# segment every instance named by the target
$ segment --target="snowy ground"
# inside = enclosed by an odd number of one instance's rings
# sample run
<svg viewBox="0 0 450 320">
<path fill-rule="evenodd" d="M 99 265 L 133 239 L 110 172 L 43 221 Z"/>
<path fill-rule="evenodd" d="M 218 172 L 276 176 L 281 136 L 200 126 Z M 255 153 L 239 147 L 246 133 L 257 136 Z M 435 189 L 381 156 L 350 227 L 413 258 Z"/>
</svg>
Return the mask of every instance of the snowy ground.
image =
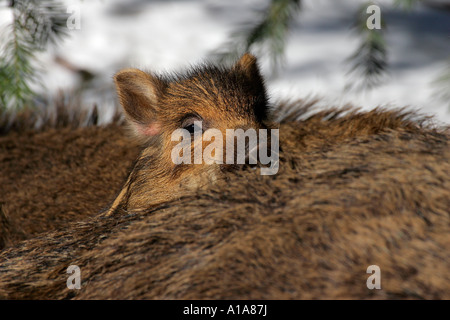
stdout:
<svg viewBox="0 0 450 320">
<path fill-rule="evenodd" d="M 450 123 L 450 107 L 448 101 L 440 101 L 434 98 L 434 87 L 430 84 L 441 73 L 450 54 L 450 11 L 437 10 L 421 5 L 409 14 L 391 6 L 392 1 L 377 1 L 388 24 L 386 35 L 389 51 L 390 74 L 383 86 L 366 93 L 347 92 L 344 88 L 351 78 L 345 75 L 349 67 L 343 62 L 358 47 L 358 40 L 349 29 L 355 12 L 363 0 L 304 0 L 304 7 L 295 22 L 288 41 L 285 68 L 275 77 L 271 76 L 271 70 L 267 60 L 261 61 L 272 99 L 287 98 L 321 97 L 323 105 L 341 106 L 349 103 L 367 109 L 382 106 L 400 107 L 407 106 L 427 114 L 435 115 L 438 122 Z M 94 94 L 87 101 L 88 106 L 96 103 L 101 109 L 101 122 L 108 122 L 115 100 L 112 84 L 112 75 L 121 68 L 130 66 L 159 71 L 179 70 L 202 60 L 228 40 L 229 34 L 245 22 L 259 20 L 255 10 L 264 8 L 269 1 L 253 0 L 227 1 L 216 0 L 198 1 L 91 0 L 87 1 L 65 0 L 68 5 L 73 4 L 80 7 L 81 29 L 70 31 L 70 36 L 56 49 L 41 56 L 45 72 L 43 79 L 50 92 L 54 93 L 59 89 L 70 90 L 78 81 L 76 73 L 56 62 L 55 55 L 77 68 L 89 70 L 98 76 L 92 85 Z M 0 14 L 0 24 L 6 20 L 4 10 Z"/>
</svg>

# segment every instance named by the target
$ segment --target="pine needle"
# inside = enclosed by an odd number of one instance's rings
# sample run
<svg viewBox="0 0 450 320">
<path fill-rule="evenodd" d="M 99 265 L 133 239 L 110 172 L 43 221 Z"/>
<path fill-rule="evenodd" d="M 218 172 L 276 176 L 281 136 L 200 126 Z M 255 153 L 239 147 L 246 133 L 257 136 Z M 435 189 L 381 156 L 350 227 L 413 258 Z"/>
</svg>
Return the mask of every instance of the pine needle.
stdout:
<svg viewBox="0 0 450 320">
<path fill-rule="evenodd" d="M 1 33 L 0 62 L 0 110 L 20 110 L 30 105 L 31 100 L 36 94 L 31 88 L 32 84 L 39 84 L 39 79 L 35 56 L 37 52 L 45 50 L 49 44 L 53 44 L 67 34 L 65 26 L 68 17 L 62 4 L 55 0 L 11 0 L 8 5 L 12 9 L 13 21 Z"/>
<path fill-rule="evenodd" d="M 301 11 L 301 0 L 272 0 L 268 8 L 262 14 L 262 19 L 255 25 L 245 25 L 231 35 L 229 42 L 225 46 L 225 51 L 218 50 L 213 53 L 213 57 L 220 62 L 227 62 L 235 60 L 244 53 L 250 51 L 254 52 L 260 56 L 268 55 L 271 59 L 273 72 L 277 71 L 284 61 L 284 56 L 285 44 L 289 29 L 290 24 L 295 16 Z"/>
<path fill-rule="evenodd" d="M 388 63 L 387 60 L 387 51 L 386 44 L 383 33 L 385 26 L 384 20 L 381 18 L 381 29 L 368 29 L 367 24 L 368 13 L 366 13 L 367 7 L 373 4 L 369 2 L 362 6 L 358 12 L 357 18 L 353 28 L 355 32 L 360 39 L 361 43 L 354 53 L 350 57 L 346 59 L 346 63 L 350 64 L 350 68 L 347 74 L 351 74 L 356 76 L 356 78 L 352 78 L 351 82 L 346 85 L 346 90 L 361 90 L 370 89 L 381 84 L 387 72 Z"/>
</svg>

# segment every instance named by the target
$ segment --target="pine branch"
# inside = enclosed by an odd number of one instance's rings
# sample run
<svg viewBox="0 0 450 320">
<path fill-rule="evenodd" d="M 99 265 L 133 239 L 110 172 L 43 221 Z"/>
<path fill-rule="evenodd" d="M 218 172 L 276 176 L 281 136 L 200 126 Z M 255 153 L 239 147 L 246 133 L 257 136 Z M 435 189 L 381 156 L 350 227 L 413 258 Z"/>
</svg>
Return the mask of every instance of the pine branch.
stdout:
<svg viewBox="0 0 450 320">
<path fill-rule="evenodd" d="M 221 62 L 226 62 L 234 60 L 245 52 L 250 51 L 255 51 L 260 55 L 267 55 L 271 58 L 273 71 L 275 72 L 283 62 L 284 57 L 285 43 L 290 24 L 301 8 L 301 0 L 272 0 L 270 5 L 263 14 L 262 20 L 257 25 L 244 25 L 241 31 L 234 32 L 230 37 L 230 41 L 225 46 L 225 51 L 218 50 L 212 53 L 214 57 Z"/>
<path fill-rule="evenodd" d="M 39 79 L 36 64 L 35 53 L 46 49 L 49 44 L 54 44 L 66 34 L 65 24 L 68 16 L 65 12 L 64 7 L 57 1 L 44 0 L 40 1 L 34 0 L 14 0 L 9 2 L 9 6 L 12 11 L 13 19 L 12 23 L 3 30 L 1 43 L 5 44 L 0 49 L 1 54 L 0 59 L 0 109 L 21 109 L 28 106 L 35 93 L 31 88 L 31 84 L 37 84 Z"/>
<path fill-rule="evenodd" d="M 385 28 L 385 24 L 383 19 L 381 19 L 381 29 L 369 29 L 366 23 L 368 16 L 366 12 L 367 7 L 373 3 L 367 3 L 358 11 L 358 15 L 354 26 L 354 30 L 361 40 L 361 43 L 354 53 L 345 61 L 351 65 L 347 74 L 352 74 L 356 76 L 351 82 L 346 85 L 347 91 L 352 89 L 359 90 L 370 89 L 380 84 L 386 75 L 388 65 L 387 60 L 387 52 L 386 43 L 384 39 L 383 32 Z"/>
</svg>

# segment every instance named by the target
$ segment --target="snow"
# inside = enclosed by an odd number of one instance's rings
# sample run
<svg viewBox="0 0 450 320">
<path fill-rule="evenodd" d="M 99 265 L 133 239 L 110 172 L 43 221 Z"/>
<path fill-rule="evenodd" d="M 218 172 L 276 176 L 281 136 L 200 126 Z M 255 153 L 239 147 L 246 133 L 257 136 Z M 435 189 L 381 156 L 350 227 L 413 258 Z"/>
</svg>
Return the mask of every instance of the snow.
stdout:
<svg viewBox="0 0 450 320">
<path fill-rule="evenodd" d="M 352 78 L 346 75 L 348 67 L 343 61 L 355 51 L 359 41 L 350 28 L 355 12 L 365 0 L 304 0 L 303 10 L 295 20 L 287 42 L 285 66 L 276 76 L 272 75 L 268 59 L 259 60 L 266 78 L 271 99 L 320 97 L 322 106 L 342 106 L 349 103 L 367 110 L 378 106 L 397 107 L 407 106 L 428 115 L 434 115 L 438 123 L 450 123 L 450 102 L 436 99 L 432 81 L 437 78 L 445 67 L 450 51 L 450 11 L 438 10 L 422 5 L 410 12 L 394 8 L 391 1 L 378 1 L 387 24 L 386 39 L 388 43 L 390 71 L 383 85 L 370 91 L 360 93 L 344 89 Z M 76 73 L 58 64 L 54 58 L 56 54 L 77 68 L 88 70 L 98 76 L 92 84 L 92 93 L 87 100 L 87 105 L 97 104 L 101 108 L 100 121 L 108 122 L 116 105 L 112 83 L 112 75 L 123 67 L 135 67 L 158 72 L 180 70 L 208 58 L 211 52 L 227 42 L 230 33 L 246 23 L 259 21 L 257 11 L 266 7 L 269 1 L 253 0 L 229 1 L 210 0 L 174 1 L 65 0 L 68 6 L 75 5 L 80 9 L 81 25 L 80 30 L 70 30 L 70 37 L 54 49 L 39 56 L 44 70 L 43 81 L 50 93 L 55 94 L 59 89 L 72 90 L 78 80 Z M 6 20 L 5 10 L 0 10 L 0 25 Z"/>
</svg>

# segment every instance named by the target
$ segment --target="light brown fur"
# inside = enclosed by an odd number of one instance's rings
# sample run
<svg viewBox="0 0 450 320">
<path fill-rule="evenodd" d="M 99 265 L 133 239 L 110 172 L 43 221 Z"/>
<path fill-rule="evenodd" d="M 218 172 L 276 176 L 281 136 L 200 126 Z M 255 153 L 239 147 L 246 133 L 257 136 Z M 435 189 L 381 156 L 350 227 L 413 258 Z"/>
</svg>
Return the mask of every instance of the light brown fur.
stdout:
<svg viewBox="0 0 450 320">
<path fill-rule="evenodd" d="M 315 111 L 314 103 L 296 102 L 277 104 L 273 117 L 279 119 L 280 137 L 280 171 L 274 176 L 263 176 L 248 166 L 222 171 L 222 178 L 169 200 L 156 203 L 144 191 L 154 191 L 148 181 L 148 189 L 130 187 L 129 193 L 148 200 L 146 209 L 130 207 L 107 217 L 100 215 L 72 223 L 55 231 L 45 233 L 0 252 L 0 298 L 17 299 L 254 299 L 450 299 L 450 265 L 450 166 L 449 129 L 434 128 L 407 112 L 380 110 L 358 113 L 355 109 Z M 66 286 L 68 266 L 75 264 L 81 268 L 82 289 L 69 291 Z M 366 285 L 368 265 L 378 265 L 381 270 L 381 290 L 369 290 Z M 125 146 L 115 148 L 119 154 Z M 159 148 L 150 143 L 147 148 Z"/>
<path fill-rule="evenodd" d="M 190 118 L 202 121 L 204 129 L 213 128 L 218 129 L 226 138 L 226 129 L 249 128 L 259 129 L 268 127 L 268 104 L 263 81 L 258 69 L 256 58 L 246 53 L 232 68 L 228 69 L 209 66 L 191 71 L 186 75 L 167 79 L 135 69 L 124 69 L 114 76 L 119 98 L 134 134 L 143 143 L 144 148 L 130 176 L 106 215 L 110 215 L 119 209 L 127 211 L 145 210 L 154 205 L 183 196 L 222 177 L 223 171 L 231 168 L 229 164 L 217 165 L 203 164 L 187 164 L 175 165 L 171 158 L 171 151 L 178 142 L 171 141 L 171 135 L 175 130 L 183 127 L 183 122 Z M 203 141 L 202 150 L 210 143 Z M 193 141 L 191 149 L 193 154 L 194 146 L 197 142 Z"/>
</svg>

